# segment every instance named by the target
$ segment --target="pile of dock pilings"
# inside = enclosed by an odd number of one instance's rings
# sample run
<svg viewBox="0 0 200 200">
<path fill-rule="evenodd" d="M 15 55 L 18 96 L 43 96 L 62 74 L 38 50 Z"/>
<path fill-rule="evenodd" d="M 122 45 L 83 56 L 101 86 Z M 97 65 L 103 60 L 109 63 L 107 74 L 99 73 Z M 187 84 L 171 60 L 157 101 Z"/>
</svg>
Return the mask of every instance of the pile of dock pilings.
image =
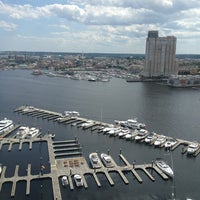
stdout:
<svg viewBox="0 0 200 200">
<path fill-rule="evenodd" d="M 89 121 L 88 119 L 82 117 L 76 116 L 78 117 L 73 117 L 65 116 L 61 113 L 51 111 L 38 108 L 31 106 L 24 105 L 17 108 L 13 111 L 21 114 L 39 118 L 50 120 L 52 120 L 58 123 L 65 125 L 71 125 L 76 126 L 79 128 L 81 127 L 85 130 L 90 129 L 93 133 L 93 131 L 97 131 L 99 133 L 103 133 L 102 130 L 105 127 L 109 127 L 113 124 L 110 124 L 94 120 L 90 120 L 91 121 L 95 122 L 91 124 L 86 127 L 82 127 L 82 124 L 83 124 Z M 189 141 L 181 139 L 176 139 L 176 144 L 171 147 L 170 150 L 172 151 L 176 149 L 178 147 L 182 145 L 182 154 L 186 153 L 188 146 L 194 142 L 190 141 Z M 200 145 L 199 143 L 199 148 L 193 155 L 192 153 L 192 157 L 196 157 L 200 152 Z M 164 147 L 164 143 L 160 145 L 159 148 L 163 148 Z M 136 135 L 129 140 L 133 141 Z M 139 141 L 141 142 L 139 143 L 144 143 L 144 139 Z M 153 141 L 149 144 L 153 146 L 153 142 L 155 141 Z M 166 137 L 166 139 L 170 138 L 171 137 Z"/>
</svg>

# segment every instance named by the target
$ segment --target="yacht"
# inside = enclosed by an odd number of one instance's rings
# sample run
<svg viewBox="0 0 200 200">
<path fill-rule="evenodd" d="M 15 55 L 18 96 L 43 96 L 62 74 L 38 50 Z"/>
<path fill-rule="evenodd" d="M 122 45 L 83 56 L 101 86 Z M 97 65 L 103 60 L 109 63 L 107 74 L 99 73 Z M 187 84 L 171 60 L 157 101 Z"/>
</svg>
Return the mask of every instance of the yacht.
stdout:
<svg viewBox="0 0 200 200">
<path fill-rule="evenodd" d="M 77 174 L 74 175 L 74 180 L 77 187 L 82 187 L 83 185 L 83 181 L 81 175 Z"/>
<path fill-rule="evenodd" d="M 145 129 L 146 125 L 144 123 L 140 123 L 135 119 L 128 119 L 127 122 L 127 127 L 133 129 Z"/>
<path fill-rule="evenodd" d="M 159 135 L 155 141 L 154 140 L 154 145 L 157 146 L 159 146 L 163 144 L 166 140 L 166 136 L 163 135 Z"/>
<path fill-rule="evenodd" d="M 187 154 L 189 155 L 193 154 L 198 150 L 200 146 L 198 142 L 194 142 L 190 144 L 189 143 L 187 150 Z"/>
<path fill-rule="evenodd" d="M 167 139 L 167 141 L 165 143 L 165 148 L 168 149 L 172 147 L 176 144 L 177 144 L 177 140 L 173 138 L 171 138 Z"/>
<path fill-rule="evenodd" d="M 63 176 L 61 180 L 62 182 L 63 187 L 67 186 L 68 185 L 68 181 L 67 176 Z"/>
<path fill-rule="evenodd" d="M 130 131 L 125 135 L 122 137 L 127 140 L 132 140 L 138 132 L 137 128 L 136 130 L 132 131 L 128 130 Z"/>
<path fill-rule="evenodd" d="M 155 162 L 156 166 L 161 170 L 167 175 L 172 178 L 174 177 L 174 173 L 170 166 L 166 164 L 166 162 L 161 159 L 157 159 Z"/>
<path fill-rule="evenodd" d="M 0 121 L 0 134 L 13 128 L 14 126 L 13 121 L 6 118 L 4 118 L 4 119 Z"/>
<path fill-rule="evenodd" d="M 137 132 L 139 132 L 135 137 L 135 141 L 138 141 L 143 139 L 147 136 L 148 132 L 148 131 L 144 129 L 141 129 Z"/>
<path fill-rule="evenodd" d="M 119 137 L 121 137 L 119 138 L 124 137 L 128 134 L 130 134 L 130 130 L 128 129 L 122 129 L 118 134 Z"/>
<path fill-rule="evenodd" d="M 85 123 L 81 124 L 81 126 L 84 130 L 85 129 L 94 124 L 94 121 L 90 120 L 87 120 Z"/>
<path fill-rule="evenodd" d="M 118 126 L 119 125 L 123 127 L 126 127 L 132 129 L 145 129 L 146 125 L 143 123 L 139 123 L 136 118 L 132 119 L 129 119 L 125 121 L 115 120 L 115 122 Z"/>
<path fill-rule="evenodd" d="M 30 112 L 36 110 L 38 110 L 32 106 L 28 106 L 22 110 L 24 111 L 22 112 Z"/>
<path fill-rule="evenodd" d="M 152 132 L 150 133 L 149 133 L 145 139 L 145 143 L 149 144 L 155 140 L 156 140 L 157 136 L 156 137 L 156 133 Z"/>
<path fill-rule="evenodd" d="M 80 115 L 80 113 L 76 111 L 64 111 L 64 114 L 62 114 L 66 117 L 79 117 Z"/>
<path fill-rule="evenodd" d="M 115 128 L 111 129 L 109 132 L 108 130 L 108 135 L 113 136 L 115 136 L 119 134 L 121 130 L 120 128 Z"/>
<path fill-rule="evenodd" d="M 92 166 L 93 169 L 101 168 L 102 166 L 101 162 L 97 153 L 95 151 L 93 154 L 92 152 L 89 156 L 90 162 Z"/>
<path fill-rule="evenodd" d="M 33 127 L 31 128 L 30 128 L 28 133 L 26 134 L 26 138 L 29 139 L 35 137 L 37 134 L 38 136 L 39 131 L 40 130 L 34 127 Z"/>
<path fill-rule="evenodd" d="M 102 131 L 105 135 L 106 134 L 115 127 L 113 126 L 108 126 L 110 127 L 106 127 L 102 129 Z"/>
<path fill-rule="evenodd" d="M 100 156 L 102 160 L 103 164 L 104 162 L 105 167 L 110 168 L 114 167 L 114 164 L 112 160 L 111 156 L 104 153 L 103 152 Z"/>
<path fill-rule="evenodd" d="M 15 137 L 18 139 L 24 139 L 27 135 L 29 132 L 29 127 L 21 126 L 18 130 L 18 132 L 17 132 Z"/>
</svg>

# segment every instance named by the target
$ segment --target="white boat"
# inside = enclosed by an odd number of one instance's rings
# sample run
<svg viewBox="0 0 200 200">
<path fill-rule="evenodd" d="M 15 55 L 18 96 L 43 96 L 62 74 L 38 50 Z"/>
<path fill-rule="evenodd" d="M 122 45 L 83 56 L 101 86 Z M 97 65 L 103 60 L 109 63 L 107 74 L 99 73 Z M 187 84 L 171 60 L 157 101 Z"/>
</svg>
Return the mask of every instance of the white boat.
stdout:
<svg viewBox="0 0 200 200">
<path fill-rule="evenodd" d="M 83 129 L 88 127 L 94 124 L 94 121 L 90 120 L 87 120 L 85 123 L 81 124 L 81 126 Z"/>
<path fill-rule="evenodd" d="M 49 135 L 53 140 L 55 138 L 55 134 L 49 134 Z"/>
<path fill-rule="evenodd" d="M 63 187 L 67 186 L 68 185 L 68 181 L 67 176 L 63 176 L 61 179 Z"/>
<path fill-rule="evenodd" d="M 34 127 L 33 127 L 31 128 L 30 128 L 28 133 L 26 134 L 26 138 L 29 139 L 35 137 L 37 134 L 38 136 L 39 131 L 40 130 Z"/>
<path fill-rule="evenodd" d="M 148 132 L 148 131 L 144 129 L 140 129 L 138 132 L 138 133 L 135 137 L 135 141 L 138 141 L 143 139 L 147 136 Z"/>
<path fill-rule="evenodd" d="M 193 154 L 198 150 L 200 146 L 198 142 L 194 142 L 190 144 L 189 143 L 187 150 L 187 154 L 189 155 Z"/>
<path fill-rule="evenodd" d="M 167 139 L 167 141 L 165 143 L 165 148 L 169 149 L 170 148 L 174 146 L 176 143 L 177 145 L 177 140 L 173 138 L 171 138 Z"/>
<path fill-rule="evenodd" d="M 32 106 L 28 106 L 22 110 L 24 111 L 22 112 L 30 112 L 36 110 L 38 109 L 36 109 Z"/>
<path fill-rule="evenodd" d="M 90 163 L 91 163 L 93 169 L 101 168 L 102 166 L 101 162 L 97 153 L 96 152 L 92 152 L 94 153 L 89 154 Z"/>
<path fill-rule="evenodd" d="M 128 140 L 132 139 L 133 135 L 130 133 L 127 134 L 123 137 L 127 140 Z"/>
<path fill-rule="evenodd" d="M 174 177 L 174 173 L 170 166 L 166 164 L 166 162 L 161 159 L 159 159 L 155 161 L 156 166 L 161 170 L 167 175 L 172 178 Z"/>
<path fill-rule="evenodd" d="M 155 140 L 156 140 L 157 137 L 155 133 L 152 132 L 148 134 L 145 139 L 145 143 L 149 144 Z"/>
<path fill-rule="evenodd" d="M 0 176 L 2 172 L 2 164 L 0 164 Z"/>
<path fill-rule="evenodd" d="M 82 187 L 83 185 L 83 181 L 81 175 L 77 174 L 74 175 L 74 180 L 77 187 Z"/>
<path fill-rule="evenodd" d="M 26 137 L 26 136 L 29 132 L 29 127 L 21 126 L 18 130 L 18 132 L 17 132 L 15 137 L 18 139 L 22 139 Z"/>
<path fill-rule="evenodd" d="M 128 129 L 122 129 L 118 134 L 119 137 L 124 137 L 128 134 L 130 134 L 130 130 Z"/>
<path fill-rule="evenodd" d="M 0 134 L 5 132 L 13 128 L 14 126 L 13 121 L 6 118 L 4 118 L 4 119 L 0 121 Z"/>
<path fill-rule="evenodd" d="M 102 131 L 105 135 L 106 134 L 115 127 L 112 125 L 111 126 L 103 128 Z"/>
<path fill-rule="evenodd" d="M 157 146 L 159 146 L 163 144 L 166 140 L 166 136 L 163 135 L 159 135 L 155 141 L 154 140 L 154 145 Z"/>
<path fill-rule="evenodd" d="M 64 114 L 62 114 L 66 117 L 79 117 L 80 115 L 80 113 L 76 111 L 64 111 Z"/>
<path fill-rule="evenodd" d="M 146 125 L 143 123 L 139 123 L 136 118 L 134 119 L 129 119 L 125 121 L 115 120 L 115 122 L 118 126 L 119 125 L 123 127 L 126 127 L 132 129 L 145 129 Z"/>
<path fill-rule="evenodd" d="M 104 163 L 105 167 L 110 168 L 114 167 L 114 164 L 112 160 L 111 156 L 104 153 L 103 152 L 100 156 L 103 163 Z"/>
<path fill-rule="evenodd" d="M 133 129 L 143 129 L 147 126 L 143 123 L 139 123 L 136 119 L 129 119 L 125 122 L 127 122 L 127 127 Z"/>
<path fill-rule="evenodd" d="M 120 128 L 112 128 L 109 132 L 108 130 L 108 134 L 111 136 L 115 136 L 118 135 L 121 130 Z"/>
</svg>

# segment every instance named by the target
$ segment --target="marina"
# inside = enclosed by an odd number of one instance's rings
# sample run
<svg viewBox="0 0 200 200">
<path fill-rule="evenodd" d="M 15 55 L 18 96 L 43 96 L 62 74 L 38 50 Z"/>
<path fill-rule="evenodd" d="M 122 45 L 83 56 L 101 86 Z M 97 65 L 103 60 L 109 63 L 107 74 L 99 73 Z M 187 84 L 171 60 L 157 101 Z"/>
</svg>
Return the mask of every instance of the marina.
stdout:
<svg viewBox="0 0 200 200">
<path fill-rule="evenodd" d="M 154 137 L 149 140 L 149 142 L 145 142 L 145 140 L 148 136 L 150 133 L 148 135 L 148 131 L 144 129 L 136 130 L 138 129 L 130 129 L 128 134 L 123 134 L 123 136 L 120 136 L 121 132 L 116 130 L 119 130 L 119 126 L 115 127 L 114 126 L 116 125 L 98 121 L 90 120 L 79 116 L 79 115 L 75 117 L 74 116 L 70 117 L 69 116 L 65 117 L 62 113 L 54 112 L 51 111 L 38 108 L 34 108 L 33 106 L 22 106 L 20 107 L 15 109 L 14 112 L 19 113 L 26 115 L 28 113 L 29 116 L 45 119 L 50 120 L 52 120 L 59 123 L 59 124 L 77 126 L 77 128 L 81 128 L 84 130 L 90 129 L 93 133 L 95 131 L 99 133 L 109 134 L 111 136 L 118 136 L 119 139 L 124 139 L 132 141 L 135 140 L 135 141 L 139 141 L 139 143 L 146 143 L 146 144 L 160 148 L 164 148 L 169 149 L 173 151 L 180 146 L 182 146 L 182 154 L 185 154 L 189 145 L 193 144 L 193 142 L 191 141 L 186 140 L 182 139 L 174 139 L 170 137 L 165 136 L 161 134 L 153 133 Z M 199 155 L 200 151 L 200 145 L 198 142 L 198 145 L 196 149 L 191 153 L 193 157 L 195 157 Z M 144 127 L 144 124 L 139 123 L 142 125 L 142 128 Z M 142 138 L 140 135 L 142 131 Z M 134 120 L 128 120 L 132 122 Z M 166 142 L 168 146 L 166 148 Z M 135 125 L 135 120 L 134 122 L 134 127 Z M 131 127 L 133 126 L 132 124 Z M 176 142 L 173 141 L 175 140 Z"/>
<path fill-rule="evenodd" d="M 34 143 L 47 143 L 49 155 L 50 173 L 46 173 L 41 170 L 39 174 L 35 175 L 31 175 L 31 164 L 28 164 L 27 169 L 27 173 L 24 177 L 19 175 L 19 170 L 20 166 L 16 164 L 15 169 L 14 176 L 10 177 L 6 177 L 5 175 L 7 167 L 2 165 L 2 172 L 0 176 L 0 192 L 3 184 L 7 182 L 12 182 L 11 197 L 14 197 L 18 181 L 26 181 L 26 195 L 28 196 L 30 193 L 30 184 L 32 180 L 45 179 L 51 179 L 53 189 L 54 199 L 62 199 L 60 191 L 60 187 L 59 180 L 61 177 L 66 176 L 68 181 L 70 190 L 74 190 L 73 178 L 76 174 L 80 175 L 83 181 L 83 186 L 88 189 L 88 185 L 85 178 L 85 175 L 92 175 L 98 187 L 101 187 L 101 182 L 97 176 L 99 173 L 104 174 L 110 185 L 113 186 L 115 184 L 111 177 L 109 173 L 112 172 L 118 173 L 124 183 L 128 184 L 129 182 L 124 173 L 131 172 L 138 182 L 142 184 L 143 180 L 137 172 L 137 170 L 142 170 L 151 181 L 156 181 L 152 174 L 152 170 L 158 173 L 163 180 L 168 180 L 169 177 L 164 174 L 154 163 L 133 165 L 134 164 L 130 164 L 120 151 L 119 158 L 124 162 L 124 166 L 118 166 L 110 155 L 110 158 L 113 164 L 112 168 L 108 168 L 102 165 L 98 168 L 90 168 L 85 158 L 82 154 L 80 146 L 77 139 L 73 140 L 59 141 L 52 141 L 51 137 L 48 134 L 40 138 L 24 139 L 19 140 L 14 138 L 2 138 L 0 144 L 0 151 L 3 145 L 9 145 L 8 151 L 12 154 L 12 148 L 13 144 L 19 144 L 19 150 L 23 149 L 23 144 L 29 143 L 29 150 L 32 150 Z M 68 151 L 65 153 L 60 153 L 64 151 Z"/>
<path fill-rule="evenodd" d="M 37 77 L 29 75 L 30 71 L 24 70 L 1 71 L 1 90 L 2 94 L 1 103 L 1 119 L 7 118 L 20 125 L 39 128 L 42 133 L 41 136 L 48 133 L 54 136 L 53 142 L 70 140 L 77 137 L 82 149 L 82 154 L 91 168 L 88 155 L 92 152 L 105 153 L 109 151 L 116 164 L 120 166 L 124 165 L 118 155 L 120 149 L 131 165 L 136 161 L 135 165 L 151 163 L 156 158 L 163 158 L 171 167 L 170 153 L 165 146 L 155 148 L 153 142 L 147 143 L 143 140 L 135 142 L 134 137 L 128 140 L 118 134 L 111 136 L 102 132 L 103 126 L 91 128 L 84 130 L 78 127 L 83 122 L 76 122 L 66 125 L 57 122 L 57 119 L 53 120 L 44 119 L 25 114 L 24 115 L 12 112 L 21 105 L 32 105 L 36 108 L 40 108 L 61 113 L 66 110 L 76 110 L 80 112 L 80 118 L 89 119 L 109 124 L 113 124 L 114 120 L 124 120 L 137 118 L 139 122 L 144 122 L 148 131 L 154 131 L 155 137 L 159 134 L 174 138 L 181 138 L 184 143 L 178 145 L 179 142 L 173 145 L 174 151 L 171 152 L 174 160 L 175 184 L 175 196 L 179 199 L 199 199 L 199 193 L 196 189 L 196 185 L 199 183 L 198 166 L 200 161 L 198 154 L 196 158 L 192 155 L 187 154 L 188 142 L 192 141 L 200 141 L 199 134 L 199 91 L 191 89 L 176 89 L 153 83 L 127 83 L 120 79 L 113 78 L 108 84 L 94 83 L 89 83 L 85 81 L 74 81 L 69 79 L 53 78 L 38 76 Z M 74 181 L 74 177 L 71 178 L 74 188 L 72 193 L 69 186 L 63 187 L 60 176 L 58 181 L 61 194 L 63 199 L 86 199 L 90 200 L 111 199 L 121 200 L 130 198 L 134 200 L 141 199 L 157 200 L 164 199 L 171 199 L 172 180 L 165 181 L 153 170 L 154 183 L 142 170 L 135 170 L 142 180 L 142 184 L 138 184 L 138 180 L 133 176 L 131 172 L 126 173 L 126 167 L 123 172 L 129 182 L 127 186 L 117 173 L 109 172 L 115 187 L 111 187 L 105 175 L 101 173 L 96 174 L 96 175 L 102 187 L 98 187 L 92 175 L 84 175 L 89 189 L 81 188 L 76 188 Z M 1 151 L 1 158 L 2 168 L 6 166 L 6 177 L 13 177 L 15 170 L 15 166 L 19 165 L 18 176 L 26 176 L 28 163 L 31 165 L 31 175 L 38 175 L 40 171 L 40 157 L 43 157 L 41 161 L 45 166 L 44 174 L 50 173 L 50 166 L 48 160 L 47 143 L 42 143 L 38 142 L 32 142 L 32 149 L 29 151 L 29 143 L 22 143 L 21 152 L 19 150 L 20 143 L 13 143 L 11 151 L 8 151 L 9 143 L 2 146 Z M 28 199 L 32 200 L 37 199 L 53 200 L 52 179 L 33 179 L 30 183 L 30 194 L 26 197 L 26 181 L 18 181 L 14 198 L 10 197 L 12 186 L 12 182 L 5 182 L 2 186 L 0 194 L 0 199 L 14 199 L 19 200 L 24 199 Z M 11 139 L 18 129 L 7 135 Z M 80 157 L 82 156 L 72 156 L 69 158 Z M 40 154 L 40 146 L 42 146 L 41 150 L 42 154 Z M 55 159 L 62 159 L 61 156 Z M 23 96 L 26 91 L 27 95 Z"/>
</svg>

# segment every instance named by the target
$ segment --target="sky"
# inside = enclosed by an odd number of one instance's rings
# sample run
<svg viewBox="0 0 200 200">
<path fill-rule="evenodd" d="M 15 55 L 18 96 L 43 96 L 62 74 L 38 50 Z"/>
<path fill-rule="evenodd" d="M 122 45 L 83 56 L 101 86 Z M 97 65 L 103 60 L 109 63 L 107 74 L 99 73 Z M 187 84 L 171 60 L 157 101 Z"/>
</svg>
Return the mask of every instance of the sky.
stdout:
<svg viewBox="0 0 200 200">
<path fill-rule="evenodd" d="M 138 53 L 145 54 L 146 38 L 149 30 L 158 30 L 161 37 L 172 35 L 177 38 L 177 43 L 176 54 L 200 54 L 200 0 L 0 0 L 0 51 L 39 51 L 62 52 L 106 53 Z"/>
</svg>

